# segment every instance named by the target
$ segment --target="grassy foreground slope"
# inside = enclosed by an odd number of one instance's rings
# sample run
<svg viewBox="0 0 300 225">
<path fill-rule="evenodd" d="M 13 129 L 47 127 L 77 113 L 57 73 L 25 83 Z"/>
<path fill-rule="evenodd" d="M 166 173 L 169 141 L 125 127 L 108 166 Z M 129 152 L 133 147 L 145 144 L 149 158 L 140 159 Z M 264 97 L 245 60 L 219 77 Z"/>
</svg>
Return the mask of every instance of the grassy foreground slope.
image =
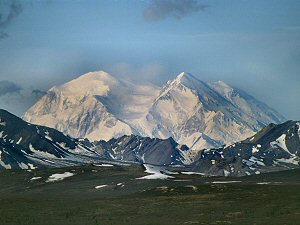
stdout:
<svg viewBox="0 0 300 225">
<path fill-rule="evenodd" d="M 286 171 L 239 178 L 227 178 L 219 177 L 205 178 L 198 175 L 187 175 L 177 174 L 173 180 L 151 180 L 135 179 L 146 175 L 142 167 L 138 165 L 124 167 L 97 167 L 91 166 L 57 169 L 29 171 L 4 171 L 0 173 L 0 224 L 7 225 L 16 224 L 20 225 L 35 224 L 63 225 L 124 224 L 132 225 L 149 224 L 277 224 L 300 224 L 300 170 Z M 51 182 L 46 182 L 51 174 L 69 172 L 76 174 L 61 181 Z M 34 177 L 42 177 L 38 179 L 30 180 Z"/>
</svg>

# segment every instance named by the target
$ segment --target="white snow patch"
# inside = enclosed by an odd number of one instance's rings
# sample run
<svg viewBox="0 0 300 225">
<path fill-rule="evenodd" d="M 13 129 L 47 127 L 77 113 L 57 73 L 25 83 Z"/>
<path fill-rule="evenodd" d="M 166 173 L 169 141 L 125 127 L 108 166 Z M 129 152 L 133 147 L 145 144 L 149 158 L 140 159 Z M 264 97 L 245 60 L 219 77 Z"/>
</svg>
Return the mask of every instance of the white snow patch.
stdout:
<svg viewBox="0 0 300 225">
<path fill-rule="evenodd" d="M 24 164 L 26 163 L 21 162 L 17 162 L 19 167 L 22 169 L 28 169 L 29 168 L 28 165 Z"/>
<path fill-rule="evenodd" d="M 95 186 L 95 189 L 99 189 L 109 186 L 107 185 L 98 185 L 100 186 Z"/>
<path fill-rule="evenodd" d="M 28 164 L 29 168 L 31 169 L 35 169 L 38 168 L 33 165 L 34 164 L 28 163 Z"/>
<path fill-rule="evenodd" d="M 94 164 L 95 166 L 100 167 L 113 167 L 113 165 L 111 164 Z"/>
<path fill-rule="evenodd" d="M 43 177 L 33 177 L 30 179 L 31 181 L 41 179 Z"/>
<path fill-rule="evenodd" d="M 169 171 L 163 168 L 156 166 L 145 164 L 144 165 L 145 169 L 146 168 L 145 172 L 151 174 L 143 177 L 137 178 L 135 179 L 162 179 L 175 178 L 166 174 L 178 174 Z"/>
<path fill-rule="evenodd" d="M 256 161 L 257 164 L 261 166 L 265 166 L 265 164 L 264 163 L 260 161 Z"/>
<path fill-rule="evenodd" d="M 141 158 L 143 163 L 145 163 L 145 154 L 144 152 Z"/>
<path fill-rule="evenodd" d="M 11 169 L 11 165 L 10 164 L 6 164 L 2 161 L 0 159 L 0 165 L 6 169 Z"/>
<path fill-rule="evenodd" d="M 64 172 L 66 173 L 63 173 L 59 174 L 61 173 L 53 174 L 51 175 L 46 182 L 51 182 L 60 181 L 68 177 L 74 176 L 76 174 L 69 172 Z"/>
<path fill-rule="evenodd" d="M 255 163 L 254 162 L 244 159 L 242 159 L 242 162 L 246 164 L 247 166 L 251 166 Z"/>
<path fill-rule="evenodd" d="M 224 175 L 225 177 L 230 175 L 230 172 L 224 169 Z"/>
<path fill-rule="evenodd" d="M 277 146 L 288 152 L 290 154 L 291 154 L 288 149 L 285 142 L 286 136 L 286 134 L 282 134 L 279 138 L 275 139 L 277 140 L 270 143 L 271 147 Z"/>
<path fill-rule="evenodd" d="M 258 144 L 257 146 L 253 146 L 252 149 L 252 154 L 259 152 L 259 149 Z"/>
<path fill-rule="evenodd" d="M 251 166 L 255 164 L 262 166 L 264 166 L 266 165 L 262 162 L 263 161 L 253 156 L 252 156 L 248 159 L 250 160 L 243 160 L 245 159 L 241 160 L 248 165 L 246 166 Z"/>
<path fill-rule="evenodd" d="M 11 165 L 7 164 L 6 164 L 2 161 L 1 160 L 1 156 L 2 152 L 0 149 L 0 165 L 6 169 L 11 169 Z"/>
<path fill-rule="evenodd" d="M 57 158 L 56 156 L 47 152 L 38 150 L 33 148 L 32 144 L 29 144 L 29 147 L 30 151 L 34 153 L 34 155 L 44 158 Z"/>
<path fill-rule="evenodd" d="M 53 164 L 54 164 L 56 163 L 50 160 L 44 159 L 43 160 L 43 161 Z"/>
<path fill-rule="evenodd" d="M 46 134 L 45 137 L 45 138 L 51 141 L 53 141 L 53 139 L 49 136 L 49 132 L 48 131 L 44 133 Z"/>
<path fill-rule="evenodd" d="M 116 156 L 113 156 L 110 152 L 109 154 L 112 159 L 116 159 Z"/>
<path fill-rule="evenodd" d="M 200 175 L 204 176 L 205 174 L 204 173 L 194 172 L 181 172 L 181 174 L 190 175 Z"/>
<path fill-rule="evenodd" d="M 21 140 L 22 142 L 22 137 L 20 137 L 18 141 L 17 140 L 16 144 L 20 144 Z"/>
<path fill-rule="evenodd" d="M 220 184 L 233 183 L 238 183 L 242 181 L 214 181 L 210 183 L 216 184 Z"/>
<path fill-rule="evenodd" d="M 180 154 L 183 158 L 183 160 L 181 160 L 183 164 L 188 165 L 192 163 L 193 161 L 193 152 L 191 150 L 187 151 L 185 151 L 181 150 L 181 145 L 177 145 L 179 146 L 175 147 L 179 150 Z"/>
<path fill-rule="evenodd" d="M 286 159 L 287 158 L 276 159 L 277 162 L 286 163 L 290 164 L 299 165 L 299 159 L 296 155 L 295 157 L 293 157 Z"/>
</svg>

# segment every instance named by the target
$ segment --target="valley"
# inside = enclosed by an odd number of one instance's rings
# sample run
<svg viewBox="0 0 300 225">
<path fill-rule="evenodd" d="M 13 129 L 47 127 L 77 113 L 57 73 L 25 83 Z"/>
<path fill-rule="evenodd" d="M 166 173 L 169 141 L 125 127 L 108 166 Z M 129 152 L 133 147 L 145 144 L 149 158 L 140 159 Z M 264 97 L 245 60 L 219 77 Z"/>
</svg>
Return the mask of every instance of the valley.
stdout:
<svg viewBox="0 0 300 225">
<path fill-rule="evenodd" d="M 190 224 L 293 224 L 300 219 L 300 197 L 299 193 L 300 181 L 300 169 L 237 178 L 215 177 L 205 177 L 198 175 L 176 174 L 174 179 L 162 180 L 135 179 L 147 175 L 144 168 L 140 165 L 124 166 L 90 166 L 27 171 L 13 171 L 7 170 L 0 172 L 0 224 L 12 225 L 17 224 L 27 225 L 32 224 L 48 225 L 52 224 L 77 225 L 85 224 L 89 225 L 102 224 L 171 224 Z M 62 174 L 66 172 L 75 174 L 62 180 L 46 182 L 49 177 L 54 174 Z M 41 177 L 38 179 L 31 179 L 35 177 Z"/>
</svg>

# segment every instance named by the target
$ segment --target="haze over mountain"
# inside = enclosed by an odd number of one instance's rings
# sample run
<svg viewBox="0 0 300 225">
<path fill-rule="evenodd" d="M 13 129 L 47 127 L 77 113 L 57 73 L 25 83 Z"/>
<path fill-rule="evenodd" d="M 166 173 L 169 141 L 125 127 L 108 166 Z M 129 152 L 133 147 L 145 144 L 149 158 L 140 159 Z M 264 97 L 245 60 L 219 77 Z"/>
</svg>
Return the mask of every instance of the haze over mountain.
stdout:
<svg viewBox="0 0 300 225">
<path fill-rule="evenodd" d="M 231 87 L 222 81 L 211 83 L 206 83 L 185 72 L 181 73 L 173 80 L 168 81 L 162 88 L 149 84 L 145 85 L 136 84 L 122 79 L 118 79 L 103 71 L 85 74 L 61 86 L 56 86 L 52 88 L 32 107 L 24 115 L 24 120 L 32 123 L 52 127 L 75 138 L 87 138 L 93 141 L 106 140 L 132 134 L 149 137 L 154 137 L 164 139 L 171 137 L 180 144 L 185 144 L 193 149 L 199 150 L 205 148 L 216 147 L 245 139 L 270 123 L 279 123 L 284 121 L 284 117 L 269 107 L 239 89 Z"/>
</svg>

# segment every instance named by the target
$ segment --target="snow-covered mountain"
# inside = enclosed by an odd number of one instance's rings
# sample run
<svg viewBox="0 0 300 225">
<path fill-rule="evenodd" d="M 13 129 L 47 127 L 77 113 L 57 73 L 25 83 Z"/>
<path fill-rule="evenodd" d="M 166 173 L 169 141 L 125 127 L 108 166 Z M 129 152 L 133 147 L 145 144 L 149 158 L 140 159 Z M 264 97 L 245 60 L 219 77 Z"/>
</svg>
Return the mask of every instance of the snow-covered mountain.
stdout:
<svg viewBox="0 0 300 225">
<path fill-rule="evenodd" d="M 132 126 L 127 122 L 140 118 L 146 113 L 148 108 L 155 96 L 158 90 L 154 85 L 148 85 L 138 86 L 124 80 L 120 80 L 115 78 L 106 72 L 101 71 L 86 74 L 61 86 L 51 88 L 44 97 L 25 113 L 24 120 L 36 124 L 43 125 L 54 128 L 73 137 L 87 138 L 90 140 L 109 140 L 114 137 L 119 137 L 125 135 L 129 135 L 136 132 Z"/>
<path fill-rule="evenodd" d="M 142 137 L 134 135 L 124 136 L 107 141 L 100 141 L 92 143 L 86 139 L 82 140 L 72 138 L 52 128 L 30 124 L 4 110 L 0 110 L 0 169 L 28 169 L 73 166 L 100 163 L 119 165 L 135 163 L 146 163 L 163 167 L 167 167 L 192 173 L 199 173 L 207 175 L 229 176 L 239 176 L 263 173 L 296 168 L 300 167 L 300 121 L 288 121 L 280 125 L 271 124 L 262 129 L 253 136 L 248 138 L 243 141 L 217 149 L 208 149 L 198 152 L 194 151 L 186 146 L 179 144 L 170 138 L 164 140 L 156 138 Z"/>
<path fill-rule="evenodd" d="M 200 159 L 195 161 L 191 166 L 191 170 L 199 172 L 203 172 L 209 175 L 229 176 L 237 176 L 250 175 L 268 172 L 298 168 L 300 165 L 300 121 L 288 121 L 280 125 L 271 124 L 265 127 L 254 135 L 241 142 L 238 142 L 222 148 L 205 150 L 200 153 Z"/>
<path fill-rule="evenodd" d="M 170 136 L 174 138 L 177 142 L 186 144 L 195 149 L 214 147 L 230 143 L 247 138 L 266 125 L 272 122 L 277 123 L 281 122 L 285 119 L 272 109 L 243 92 L 233 88 L 223 82 L 210 83 L 206 83 L 199 80 L 192 75 L 187 73 L 182 73 L 174 80 L 169 82 L 164 86 L 152 105 L 146 118 L 150 127 L 152 124 L 152 135 L 156 137 L 165 138 Z"/>
<path fill-rule="evenodd" d="M 29 169 L 44 168 L 73 166 L 89 164 L 99 164 L 104 163 L 108 164 L 121 165 L 132 163 L 148 163 L 156 165 L 183 165 L 192 163 L 195 156 L 192 150 L 184 145 L 180 145 L 171 138 L 164 140 L 137 136 L 133 135 L 121 137 L 107 141 L 91 142 L 86 139 L 76 139 L 66 135 L 52 128 L 31 124 L 4 110 L 0 110 L 0 170 L 5 169 Z"/>
<path fill-rule="evenodd" d="M 100 160 L 100 155 L 89 148 L 89 144 L 85 143 L 67 136 L 56 130 L 51 128 L 30 124 L 4 110 L 0 110 L 0 169 L 31 169 L 40 168 L 57 167 L 72 166 L 80 164 L 84 164 Z"/>
<path fill-rule="evenodd" d="M 164 139 L 171 137 L 177 142 L 198 150 L 205 148 L 217 147 L 247 138 L 269 123 L 278 123 L 285 120 L 280 114 L 239 89 L 231 87 L 223 82 L 207 83 L 201 81 L 192 75 L 184 72 L 179 75 L 160 89 L 152 84 L 140 85 L 114 77 L 106 72 L 101 71 L 86 74 L 61 86 L 51 88 L 46 95 L 24 114 L 24 119 L 29 122 L 52 127 L 73 137 L 87 138 L 91 140 L 106 140 L 132 134 Z"/>
<path fill-rule="evenodd" d="M 181 145 L 175 142 L 172 137 L 164 140 L 156 138 L 142 137 L 134 135 L 124 136 L 116 139 L 114 138 L 108 141 L 101 141 L 94 143 L 96 147 L 92 148 L 97 152 L 104 158 L 110 160 L 117 160 L 144 163 L 155 165 L 187 165 L 193 162 L 198 155 L 190 149 L 185 145 Z"/>
</svg>

